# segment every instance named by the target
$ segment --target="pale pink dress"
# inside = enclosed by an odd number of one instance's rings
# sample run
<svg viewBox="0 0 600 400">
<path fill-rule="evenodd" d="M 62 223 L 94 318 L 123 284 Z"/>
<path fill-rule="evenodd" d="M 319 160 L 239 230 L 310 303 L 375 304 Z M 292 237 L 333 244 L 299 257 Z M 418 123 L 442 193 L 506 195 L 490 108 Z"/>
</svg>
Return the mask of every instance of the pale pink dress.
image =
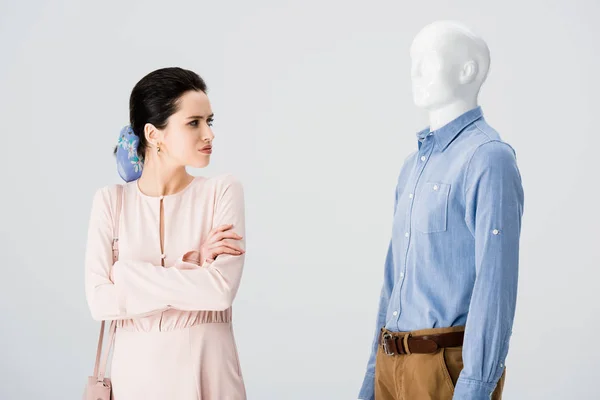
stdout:
<svg viewBox="0 0 600 400">
<path fill-rule="evenodd" d="M 235 232 L 245 237 L 244 195 L 242 185 L 234 176 L 227 174 L 211 178 L 197 177 L 183 190 L 175 194 L 164 196 L 164 255 L 160 249 L 160 198 L 147 196 L 140 191 L 136 181 L 125 184 L 119 236 L 119 260 L 112 267 L 112 218 L 116 203 L 116 185 L 99 188 L 94 197 L 89 227 L 85 264 L 85 283 L 88 305 L 95 320 L 118 320 L 113 356 L 110 370 L 115 400 L 245 400 L 246 396 L 231 320 L 231 306 L 240 284 L 245 256 L 219 255 L 214 262 L 199 266 L 181 261 L 182 255 L 191 250 L 198 250 L 212 227 L 231 223 Z M 245 238 L 233 242 L 245 249 Z M 161 267 L 161 257 L 165 258 L 165 267 Z"/>
</svg>

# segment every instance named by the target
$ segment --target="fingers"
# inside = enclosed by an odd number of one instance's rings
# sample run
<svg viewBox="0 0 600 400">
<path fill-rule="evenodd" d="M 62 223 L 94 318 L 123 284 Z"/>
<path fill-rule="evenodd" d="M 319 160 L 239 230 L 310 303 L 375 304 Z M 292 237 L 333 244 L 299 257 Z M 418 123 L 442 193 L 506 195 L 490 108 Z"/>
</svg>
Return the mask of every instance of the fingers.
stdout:
<svg viewBox="0 0 600 400">
<path fill-rule="evenodd" d="M 221 241 L 224 239 L 226 239 L 241 240 L 243 237 L 239 235 L 235 232 L 230 230 L 226 231 L 222 231 L 216 232 L 208 237 L 206 240 L 206 243 L 213 244 Z"/>
<path fill-rule="evenodd" d="M 209 237 L 219 232 L 225 231 L 231 229 L 233 226 L 233 224 L 226 224 L 214 228 L 210 230 L 208 235 Z"/>
<path fill-rule="evenodd" d="M 214 258 L 219 255 L 222 254 L 240 255 L 244 252 L 242 251 L 233 249 L 233 248 L 223 245 L 211 250 L 211 254 L 213 257 L 211 258 Z"/>
<path fill-rule="evenodd" d="M 232 231 L 228 231 L 226 232 L 221 232 L 217 233 L 214 235 L 215 241 L 216 242 L 220 241 L 224 239 L 231 239 L 238 240 L 242 239 L 242 236 L 238 235 L 236 232 Z"/>
<path fill-rule="evenodd" d="M 216 248 L 225 247 L 226 247 L 238 252 L 242 253 L 246 252 L 243 249 L 233 244 L 226 242 L 222 241 L 206 247 L 211 251 Z"/>
</svg>

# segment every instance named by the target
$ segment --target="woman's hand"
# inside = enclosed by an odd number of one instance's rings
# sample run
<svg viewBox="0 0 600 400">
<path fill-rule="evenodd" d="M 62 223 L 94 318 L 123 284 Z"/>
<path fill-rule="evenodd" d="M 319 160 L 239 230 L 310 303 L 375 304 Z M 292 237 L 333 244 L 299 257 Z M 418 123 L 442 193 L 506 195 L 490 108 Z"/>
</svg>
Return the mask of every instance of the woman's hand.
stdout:
<svg viewBox="0 0 600 400">
<path fill-rule="evenodd" d="M 201 266 L 205 260 L 212 262 L 218 255 L 223 254 L 240 255 L 246 252 L 239 247 L 225 241 L 225 239 L 239 240 L 243 238 L 230 229 L 234 226 L 231 224 L 216 227 L 210 231 L 206 240 L 202 245 L 200 251 L 195 250 L 185 253 L 181 261 L 194 263 Z"/>
</svg>

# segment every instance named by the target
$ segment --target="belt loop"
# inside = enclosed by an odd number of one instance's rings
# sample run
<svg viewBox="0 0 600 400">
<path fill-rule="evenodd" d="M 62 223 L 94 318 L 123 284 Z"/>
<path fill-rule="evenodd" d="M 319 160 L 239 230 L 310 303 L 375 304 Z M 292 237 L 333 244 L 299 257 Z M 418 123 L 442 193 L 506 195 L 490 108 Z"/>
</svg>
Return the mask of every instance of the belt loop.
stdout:
<svg viewBox="0 0 600 400">
<path fill-rule="evenodd" d="M 402 339 L 403 341 L 403 345 L 406 355 L 408 355 L 412 354 L 409 347 L 408 342 L 408 338 L 412 336 L 412 333 L 410 332 L 406 334 L 405 334 Z"/>
</svg>

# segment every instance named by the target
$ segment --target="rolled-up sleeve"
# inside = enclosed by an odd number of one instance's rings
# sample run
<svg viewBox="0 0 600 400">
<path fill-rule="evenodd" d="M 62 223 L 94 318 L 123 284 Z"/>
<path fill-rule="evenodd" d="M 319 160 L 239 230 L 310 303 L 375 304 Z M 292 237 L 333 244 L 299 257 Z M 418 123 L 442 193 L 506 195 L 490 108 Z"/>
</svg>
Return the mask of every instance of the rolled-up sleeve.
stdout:
<svg viewBox="0 0 600 400">
<path fill-rule="evenodd" d="M 463 349 L 464 367 L 459 376 L 454 393 L 454 400 L 482 400 L 490 398 L 503 372 L 511 335 L 516 303 L 518 275 L 519 243 L 524 202 L 524 197 L 520 173 L 516 161 L 516 155 L 512 147 L 504 142 L 490 141 L 479 146 L 470 160 L 465 177 L 465 202 L 466 206 L 465 221 L 475 240 L 475 280 L 466 325 Z"/>
</svg>

